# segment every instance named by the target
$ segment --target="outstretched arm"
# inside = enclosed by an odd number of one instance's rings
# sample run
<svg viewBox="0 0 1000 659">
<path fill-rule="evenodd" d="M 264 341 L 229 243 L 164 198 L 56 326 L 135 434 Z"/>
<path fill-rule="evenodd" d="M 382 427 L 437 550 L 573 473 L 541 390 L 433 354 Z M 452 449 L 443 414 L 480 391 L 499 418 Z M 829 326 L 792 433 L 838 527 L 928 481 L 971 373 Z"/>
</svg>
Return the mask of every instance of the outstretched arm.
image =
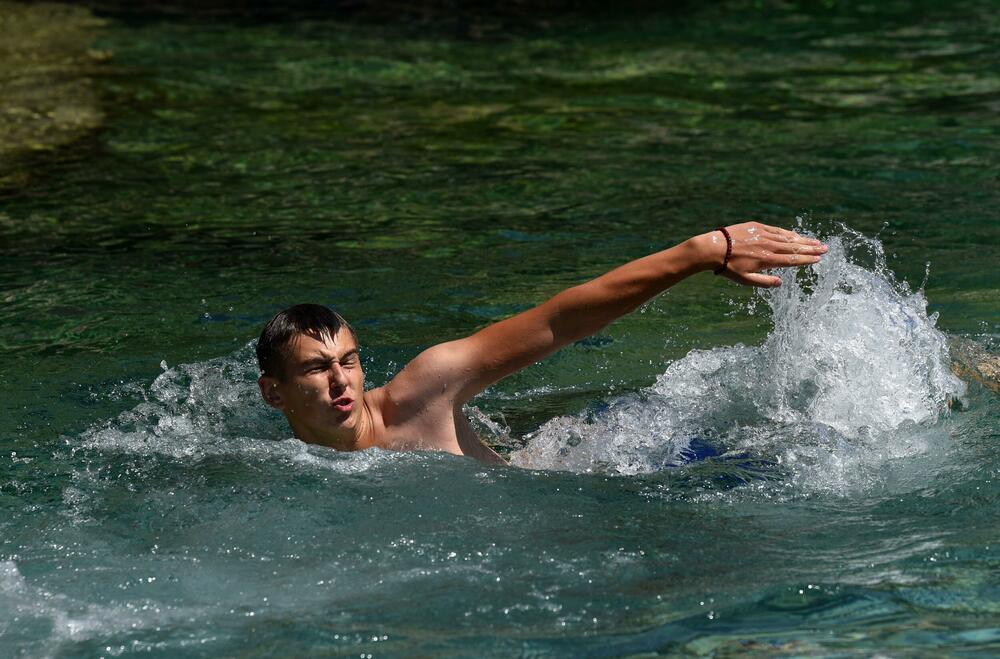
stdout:
<svg viewBox="0 0 1000 659">
<path fill-rule="evenodd" d="M 394 398 L 414 403 L 446 395 L 458 406 L 500 379 L 544 358 L 566 345 L 595 333 L 610 323 L 681 280 L 700 271 L 718 268 L 725 258 L 727 243 L 721 231 L 713 231 L 690 239 L 678 245 L 625 264 L 593 280 L 563 291 L 537 307 L 491 325 L 466 338 L 434 346 L 420 354 L 388 386 Z M 800 236 L 794 232 L 753 222 L 726 227 L 732 239 L 732 251 L 724 275 L 742 284 L 765 287 L 780 286 L 780 277 L 759 273 L 763 269 L 809 265 L 817 262 L 826 249 L 819 241 Z"/>
</svg>

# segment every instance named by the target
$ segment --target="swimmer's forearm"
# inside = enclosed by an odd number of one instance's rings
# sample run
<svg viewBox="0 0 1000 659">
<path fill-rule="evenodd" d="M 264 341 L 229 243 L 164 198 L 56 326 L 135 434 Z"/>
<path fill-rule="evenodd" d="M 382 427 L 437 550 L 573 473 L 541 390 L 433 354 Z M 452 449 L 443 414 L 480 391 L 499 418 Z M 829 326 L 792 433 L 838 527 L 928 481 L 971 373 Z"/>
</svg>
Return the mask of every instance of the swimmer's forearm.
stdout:
<svg viewBox="0 0 1000 659">
<path fill-rule="evenodd" d="M 541 306 L 548 308 L 556 344 L 561 346 L 591 335 L 687 277 L 713 267 L 716 256 L 713 252 L 709 234 L 703 234 L 672 247 L 628 263 L 584 284 L 563 291 Z"/>
<path fill-rule="evenodd" d="M 768 287 L 780 285 L 780 277 L 760 272 L 767 269 L 807 265 L 818 262 L 827 249 L 820 241 L 798 235 L 794 232 L 753 222 L 729 226 L 726 233 L 717 230 L 695 236 L 676 246 L 631 262 L 589 282 L 562 292 L 542 306 L 549 306 L 555 341 L 560 346 L 590 335 L 692 274 L 724 266 L 722 275 L 744 285 Z"/>
</svg>

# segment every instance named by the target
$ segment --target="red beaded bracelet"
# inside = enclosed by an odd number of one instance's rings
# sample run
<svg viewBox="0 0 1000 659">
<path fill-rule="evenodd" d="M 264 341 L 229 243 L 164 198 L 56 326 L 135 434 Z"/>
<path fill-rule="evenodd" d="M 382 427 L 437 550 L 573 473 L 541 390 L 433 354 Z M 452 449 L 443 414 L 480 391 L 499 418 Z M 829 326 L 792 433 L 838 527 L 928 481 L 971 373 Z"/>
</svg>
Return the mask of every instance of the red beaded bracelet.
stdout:
<svg viewBox="0 0 1000 659">
<path fill-rule="evenodd" d="M 714 274 L 718 275 L 723 273 L 726 269 L 730 258 L 732 254 L 733 244 L 732 239 L 728 231 L 725 227 L 719 227 L 717 230 L 722 232 L 725 237 L 727 244 L 726 253 L 722 265 L 718 268 L 714 270 Z"/>
</svg>

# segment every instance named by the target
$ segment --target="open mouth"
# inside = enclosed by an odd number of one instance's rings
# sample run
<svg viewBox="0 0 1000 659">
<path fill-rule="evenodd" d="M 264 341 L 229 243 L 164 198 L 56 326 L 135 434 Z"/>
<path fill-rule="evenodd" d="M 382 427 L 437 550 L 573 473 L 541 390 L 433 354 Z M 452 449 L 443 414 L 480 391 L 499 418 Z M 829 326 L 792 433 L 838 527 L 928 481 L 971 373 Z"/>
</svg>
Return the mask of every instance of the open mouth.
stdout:
<svg viewBox="0 0 1000 659">
<path fill-rule="evenodd" d="M 341 412 L 350 412 L 353 408 L 354 402 L 352 398 L 346 397 L 340 397 L 333 401 L 333 405 L 335 409 Z"/>
</svg>

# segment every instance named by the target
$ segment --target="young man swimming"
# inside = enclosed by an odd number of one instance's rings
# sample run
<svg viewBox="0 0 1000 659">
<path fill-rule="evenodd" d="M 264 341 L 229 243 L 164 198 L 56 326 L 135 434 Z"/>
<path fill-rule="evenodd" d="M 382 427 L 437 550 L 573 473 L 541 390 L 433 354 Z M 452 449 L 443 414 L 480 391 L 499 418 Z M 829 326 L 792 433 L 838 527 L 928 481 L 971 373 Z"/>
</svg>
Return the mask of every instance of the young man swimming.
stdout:
<svg viewBox="0 0 1000 659">
<path fill-rule="evenodd" d="M 410 362 L 384 386 L 365 392 L 356 336 L 349 324 L 331 309 L 315 304 L 296 305 L 278 313 L 263 329 L 256 349 L 262 375 L 258 382 L 264 402 L 283 413 L 298 439 L 347 451 L 378 447 L 394 450 L 437 450 L 473 457 L 489 464 L 506 462 L 479 439 L 461 410 L 465 403 L 497 381 L 544 358 L 567 345 L 592 334 L 688 276 L 710 269 L 746 286 L 779 287 L 780 278 L 760 270 L 808 265 L 818 262 L 828 248 L 818 241 L 783 229 L 751 221 L 699 235 L 675 246 L 628 263 L 591 281 L 565 290 L 530 310 L 488 326 L 470 336 L 429 347 Z"/>
</svg>

